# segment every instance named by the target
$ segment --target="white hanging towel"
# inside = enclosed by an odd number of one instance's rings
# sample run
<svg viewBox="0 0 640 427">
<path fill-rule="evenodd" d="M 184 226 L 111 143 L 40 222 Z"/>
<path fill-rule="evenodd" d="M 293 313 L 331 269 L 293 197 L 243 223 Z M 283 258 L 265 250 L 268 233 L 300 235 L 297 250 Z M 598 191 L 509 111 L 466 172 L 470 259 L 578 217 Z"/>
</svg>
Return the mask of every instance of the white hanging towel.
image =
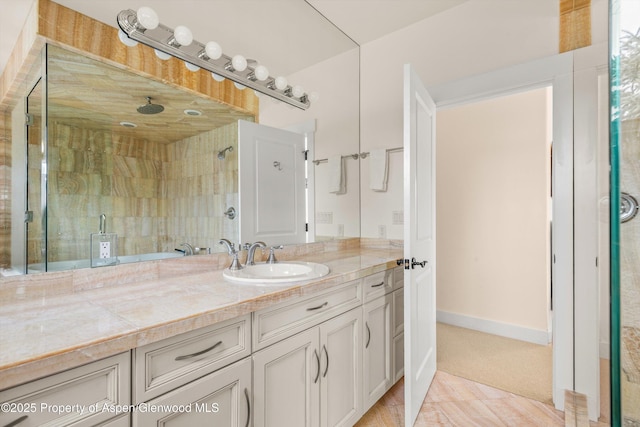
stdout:
<svg viewBox="0 0 640 427">
<path fill-rule="evenodd" d="M 370 151 L 369 169 L 370 177 L 370 189 L 374 191 L 384 192 L 387 190 L 388 170 L 388 157 L 386 149 L 376 149 Z"/>
<path fill-rule="evenodd" d="M 346 178 L 343 159 L 339 154 L 338 156 L 333 156 L 328 158 L 329 178 L 329 193 L 342 194 L 346 193 Z"/>
</svg>

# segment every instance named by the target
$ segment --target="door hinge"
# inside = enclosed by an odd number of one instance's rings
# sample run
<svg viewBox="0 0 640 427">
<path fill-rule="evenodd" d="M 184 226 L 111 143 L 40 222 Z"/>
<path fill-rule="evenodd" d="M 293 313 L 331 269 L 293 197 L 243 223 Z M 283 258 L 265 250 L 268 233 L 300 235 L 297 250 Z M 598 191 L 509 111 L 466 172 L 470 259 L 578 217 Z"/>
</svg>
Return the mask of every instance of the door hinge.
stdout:
<svg viewBox="0 0 640 427">
<path fill-rule="evenodd" d="M 304 156 L 304 159 L 305 161 L 308 160 L 308 154 L 309 150 L 303 150 L 302 152 Z"/>
<path fill-rule="evenodd" d="M 309 225 L 307 222 L 305 225 L 305 231 L 308 232 L 309 230 Z"/>
<path fill-rule="evenodd" d="M 25 215 L 24 220 L 25 223 L 32 223 L 33 221 L 34 216 L 33 211 L 25 211 Z"/>
<path fill-rule="evenodd" d="M 33 114 L 25 113 L 25 125 L 28 126 L 32 126 L 34 123 L 34 118 Z"/>
</svg>

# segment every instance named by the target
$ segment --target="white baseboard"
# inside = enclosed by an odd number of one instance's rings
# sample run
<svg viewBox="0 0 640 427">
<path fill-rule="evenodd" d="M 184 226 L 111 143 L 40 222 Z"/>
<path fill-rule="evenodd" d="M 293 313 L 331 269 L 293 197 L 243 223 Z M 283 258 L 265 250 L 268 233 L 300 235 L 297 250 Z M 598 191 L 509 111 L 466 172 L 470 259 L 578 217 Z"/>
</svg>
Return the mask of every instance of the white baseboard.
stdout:
<svg viewBox="0 0 640 427">
<path fill-rule="evenodd" d="M 533 329 L 511 324 L 484 319 L 438 310 L 437 313 L 437 321 L 443 323 L 487 333 L 541 345 L 547 345 L 552 341 L 551 333 L 547 331 Z"/>
</svg>

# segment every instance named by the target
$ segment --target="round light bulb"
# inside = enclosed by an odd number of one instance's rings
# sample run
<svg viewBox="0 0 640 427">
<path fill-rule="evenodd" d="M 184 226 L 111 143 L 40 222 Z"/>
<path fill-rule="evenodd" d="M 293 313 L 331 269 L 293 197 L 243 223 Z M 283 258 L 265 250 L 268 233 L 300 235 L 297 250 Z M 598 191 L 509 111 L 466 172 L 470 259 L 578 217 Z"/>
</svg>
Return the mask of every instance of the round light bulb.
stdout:
<svg viewBox="0 0 640 427">
<path fill-rule="evenodd" d="M 241 55 L 234 55 L 232 59 L 232 67 L 237 71 L 244 71 L 247 67 L 247 60 Z"/>
<path fill-rule="evenodd" d="M 266 80 L 269 76 L 269 73 L 268 68 L 262 65 L 258 65 L 255 69 L 254 72 L 255 76 L 258 80 L 262 81 Z"/>
<path fill-rule="evenodd" d="M 193 35 L 191 31 L 188 27 L 182 25 L 178 25 L 174 31 L 174 37 L 177 42 L 182 46 L 187 46 L 191 44 L 193 40 Z"/>
<path fill-rule="evenodd" d="M 247 87 L 239 83 L 235 82 L 234 83 L 235 87 L 240 90 L 243 90 Z"/>
<path fill-rule="evenodd" d="M 225 78 L 224 77 L 219 75 L 215 73 L 211 73 L 213 79 L 219 82 L 221 82 L 225 80 Z"/>
<path fill-rule="evenodd" d="M 277 76 L 275 80 L 275 84 L 276 88 L 280 90 L 284 90 L 287 88 L 288 84 L 288 82 L 286 78 L 281 76 Z"/>
<path fill-rule="evenodd" d="M 295 85 L 294 87 L 293 85 L 292 92 L 293 96 L 299 98 L 303 96 L 304 94 L 304 89 L 303 87 L 299 85 Z"/>
<path fill-rule="evenodd" d="M 205 52 L 208 57 L 215 60 L 220 58 L 222 55 L 222 50 L 221 46 L 217 43 L 213 41 L 211 41 L 205 44 Z"/>
<path fill-rule="evenodd" d="M 139 43 L 138 42 L 128 37 L 129 36 L 125 33 L 120 28 L 118 31 L 118 36 L 120 41 L 124 44 L 129 47 L 133 47 L 137 45 Z"/>
<path fill-rule="evenodd" d="M 146 29 L 152 30 L 158 27 L 159 23 L 159 18 L 157 14 L 153 9 L 149 7 L 143 6 L 138 9 L 137 14 L 137 19 L 139 24 Z"/>
<path fill-rule="evenodd" d="M 318 92 L 313 91 L 309 94 L 308 98 L 310 102 L 315 102 L 319 100 L 319 96 Z"/>
<path fill-rule="evenodd" d="M 154 49 L 156 55 L 159 59 L 163 60 L 167 60 L 171 58 L 171 55 L 168 54 L 164 52 Z"/>
<path fill-rule="evenodd" d="M 198 72 L 196 71 L 200 70 L 200 67 L 190 63 L 186 62 L 185 63 L 186 68 L 193 72 Z"/>
</svg>

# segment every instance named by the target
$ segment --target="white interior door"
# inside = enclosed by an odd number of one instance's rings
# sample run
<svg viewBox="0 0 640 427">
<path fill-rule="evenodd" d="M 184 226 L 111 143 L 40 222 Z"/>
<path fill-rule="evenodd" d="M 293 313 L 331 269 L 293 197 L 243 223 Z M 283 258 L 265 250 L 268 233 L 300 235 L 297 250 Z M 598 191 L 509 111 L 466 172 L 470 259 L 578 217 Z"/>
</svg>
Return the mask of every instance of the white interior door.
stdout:
<svg viewBox="0 0 640 427">
<path fill-rule="evenodd" d="M 306 242 L 306 224 L 304 135 L 280 129 L 239 120 L 238 130 L 239 186 L 239 205 L 238 214 L 240 225 L 240 242 L 248 242 L 263 241 L 270 245 L 283 244 L 302 243 Z"/>
<path fill-rule="evenodd" d="M 436 245 L 435 224 L 435 159 L 436 135 L 435 131 L 436 109 L 435 104 L 411 66 L 406 64 L 404 71 L 404 253 L 405 365 L 405 426 L 413 426 L 436 371 L 436 280 L 435 269 L 436 265 L 435 252 Z"/>
</svg>

